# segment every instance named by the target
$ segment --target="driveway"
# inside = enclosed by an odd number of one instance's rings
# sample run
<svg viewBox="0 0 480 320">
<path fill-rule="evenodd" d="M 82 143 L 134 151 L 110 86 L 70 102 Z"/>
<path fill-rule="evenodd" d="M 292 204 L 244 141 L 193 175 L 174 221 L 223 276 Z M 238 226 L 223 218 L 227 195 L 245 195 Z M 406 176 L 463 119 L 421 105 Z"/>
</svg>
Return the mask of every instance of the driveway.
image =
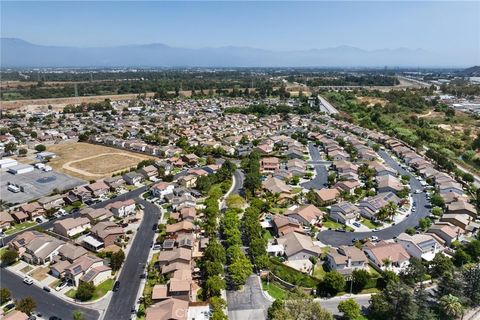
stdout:
<svg viewBox="0 0 480 320">
<path fill-rule="evenodd" d="M 343 245 L 351 245 L 353 239 L 362 239 L 370 237 L 374 235 L 383 240 L 387 240 L 396 237 L 410 227 L 414 227 L 418 225 L 418 219 L 427 217 L 430 213 L 430 209 L 424 207 L 429 203 L 426 197 L 426 193 L 423 192 L 419 194 L 412 193 L 413 200 L 416 204 L 417 210 L 402 221 L 392 226 L 381 230 L 377 232 L 339 232 L 331 230 L 323 231 L 317 234 L 317 239 L 323 243 L 329 245 L 336 247 Z M 404 169 L 389 155 L 385 151 L 381 150 L 377 153 L 385 162 L 402 175 L 407 175 L 411 177 L 409 184 L 412 192 L 417 189 L 423 189 L 421 182 L 409 172 Z"/>
<path fill-rule="evenodd" d="M 267 311 L 272 302 L 264 296 L 259 277 L 256 275 L 251 275 L 247 280 L 246 284 L 243 286 L 242 290 L 232 291 L 227 291 L 228 316 L 230 320 L 257 320 L 266 319 Z"/>
</svg>

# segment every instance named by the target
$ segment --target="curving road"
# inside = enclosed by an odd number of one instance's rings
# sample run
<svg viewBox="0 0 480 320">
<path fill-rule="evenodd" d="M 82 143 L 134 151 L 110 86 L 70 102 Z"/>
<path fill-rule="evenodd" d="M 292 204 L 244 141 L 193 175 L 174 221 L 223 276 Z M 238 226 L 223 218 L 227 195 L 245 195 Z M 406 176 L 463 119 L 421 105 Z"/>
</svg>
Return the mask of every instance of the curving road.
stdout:
<svg viewBox="0 0 480 320">
<path fill-rule="evenodd" d="M 330 230 L 322 231 L 317 235 L 317 239 L 323 243 L 329 245 L 336 247 L 343 245 L 351 245 L 353 239 L 364 239 L 375 235 L 380 239 L 386 240 L 396 237 L 410 227 L 414 227 L 418 225 L 418 220 L 427 216 L 430 214 L 430 209 L 424 207 L 429 203 L 424 192 L 417 194 L 412 194 L 413 199 L 416 204 L 417 209 L 415 213 L 411 213 L 408 217 L 399 223 L 388 228 L 386 228 L 376 232 L 347 232 L 347 233 Z M 411 177 L 409 185 L 412 191 L 423 188 L 418 179 L 409 172 L 404 169 L 389 155 L 384 150 L 379 150 L 378 154 L 386 163 L 396 170 L 402 175 L 407 175 Z"/>
<path fill-rule="evenodd" d="M 74 310 L 80 310 L 83 314 L 85 320 L 93 320 L 98 319 L 99 315 L 98 311 L 75 305 L 59 298 L 50 293 L 45 292 L 41 288 L 34 285 L 28 285 L 24 284 L 19 276 L 1 267 L 0 270 L 1 288 L 9 288 L 15 301 L 16 300 L 31 296 L 36 303 L 35 314 L 41 313 L 43 318 L 48 319 L 49 317 L 56 316 L 66 320 L 72 318 L 72 314 Z"/>
</svg>

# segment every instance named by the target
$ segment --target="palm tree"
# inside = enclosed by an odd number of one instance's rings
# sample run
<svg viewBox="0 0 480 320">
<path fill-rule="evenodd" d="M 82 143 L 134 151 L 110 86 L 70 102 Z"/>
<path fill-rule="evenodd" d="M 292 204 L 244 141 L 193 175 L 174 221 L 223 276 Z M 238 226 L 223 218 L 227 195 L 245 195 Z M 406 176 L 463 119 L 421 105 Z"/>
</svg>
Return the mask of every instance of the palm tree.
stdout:
<svg viewBox="0 0 480 320">
<path fill-rule="evenodd" d="M 459 317 L 459 316 L 463 316 L 464 309 L 462 304 L 461 303 L 459 298 L 453 295 L 449 294 L 448 295 L 442 296 L 440 300 L 440 305 L 441 309 L 445 315 L 446 315 L 450 318 L 455 319 Z"/>
<path fill-rule="evenodd" d="M 386 209 L 388 213 L 388 216 L 393 219 L 394 215 L 395 216 L 397 209 L 397 205 L 391 201 L 389 201 L 386 206 Z"/>
</svg>

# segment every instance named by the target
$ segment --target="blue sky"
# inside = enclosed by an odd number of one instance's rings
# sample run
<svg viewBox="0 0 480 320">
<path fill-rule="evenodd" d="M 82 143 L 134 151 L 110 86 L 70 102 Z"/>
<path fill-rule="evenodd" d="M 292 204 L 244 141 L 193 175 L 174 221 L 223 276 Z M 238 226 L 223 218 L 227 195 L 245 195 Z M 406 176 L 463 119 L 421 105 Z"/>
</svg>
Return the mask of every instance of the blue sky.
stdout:
<svg viewBox="0 0 480 320">
<path fill-rule="evenodd" d="M 1 1 L 1 37 L 16 37 L 38 44 L 76 46 L 103 46 L 152 43 L 163 43 L 173 46 L 192 48 L 227 46 L 244 46 L 276 50 L 297 50 L 332 47 L 343 45 L 353 46 L 369 50 L 387 48 L 419 48 L 434 52 L 453 53 L 463 51 L 480 52 L 480 2 L 435 1 L 415 2 L 374 1 L 334 2 L 288 2 L 284 1 L 252 2 L 206 2 L 202 1 L 148 2 L 106 1 L 102 2 L 32 2 L 22 1 L 12 2 Z"/>
</svg>

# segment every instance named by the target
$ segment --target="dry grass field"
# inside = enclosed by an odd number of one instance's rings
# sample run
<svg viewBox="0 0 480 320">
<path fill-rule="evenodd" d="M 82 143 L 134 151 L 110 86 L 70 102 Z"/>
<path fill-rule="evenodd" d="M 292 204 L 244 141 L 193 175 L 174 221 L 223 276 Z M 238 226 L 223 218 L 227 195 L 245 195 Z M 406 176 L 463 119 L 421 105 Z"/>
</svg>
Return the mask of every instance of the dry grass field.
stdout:
<svg viewBox="0 0 480 320">
<path fill-rule="evenodd" d="M 57 154 L 56 158 L 51 160 L 50 165 L 56 170 L 86 180 L 98 179 L 111 176 L 113 173 L 127 169 L 136 166 L 140 161 L 151 158 L 151 156 L 130 152 L 104 146 L 90 144 L 86 143 L 73 142 L 48 146 L 48 150 Z"/>
<path fill-rule="evenodd" d="M 366 103 L 369 106 L 373 106 L 378 103 L 379 104 L 383 107 L 386 105 L 387 102 L 388 101 L 383 99 L 374 97 L 368 97 L 362 96 L 364 97 L 358 97 L 356 98 L 358 102 L 362 103 Z"/>
</svg>

